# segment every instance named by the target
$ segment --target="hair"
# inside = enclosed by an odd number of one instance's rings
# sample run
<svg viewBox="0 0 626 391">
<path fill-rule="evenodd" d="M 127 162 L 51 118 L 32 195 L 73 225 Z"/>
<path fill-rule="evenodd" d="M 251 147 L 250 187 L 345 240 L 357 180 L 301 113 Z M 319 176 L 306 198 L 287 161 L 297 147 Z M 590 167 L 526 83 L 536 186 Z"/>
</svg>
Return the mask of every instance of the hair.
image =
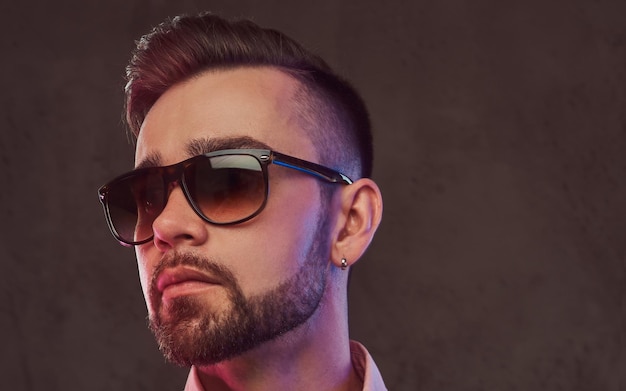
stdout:
<svg viewBox="0 0 626 391">
<path fill-rule="evenodd" d="M 230 21 L 209 13 L 203 13 L 196 16 L 180 16 L 166 20 L 140 39 L 126 69 L 127 83 L 125 89 L 125 118 L 130 132 L 136 137 L 149 110 L 164 92 L 174 85 L 209 70 L 223 70 L 241 67 L 272 67 L 284 72 L 298 81 L 300 85 L 293 97 L 294 107 L 298 112 L 303 127 L 316 147 L 321 163 L 337 169 L 354 178 L 371 176 L 373 156 L 371 128 L 367 109 L 362 99 L 350 83 L 335 74 L 323 59 L 307 50 L 294 40 L 279 31 L 263 28 L 248 20 L 238 20 Z"/>
</svg>

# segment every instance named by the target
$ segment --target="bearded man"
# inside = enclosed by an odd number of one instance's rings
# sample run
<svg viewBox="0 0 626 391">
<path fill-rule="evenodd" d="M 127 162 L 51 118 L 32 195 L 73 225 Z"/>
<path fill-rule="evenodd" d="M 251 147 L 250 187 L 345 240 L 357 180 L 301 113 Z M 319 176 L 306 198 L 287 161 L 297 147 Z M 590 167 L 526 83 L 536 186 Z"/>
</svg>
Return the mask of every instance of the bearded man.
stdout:
<svg viewBox="0 0 626 391">
<path fill-rule="evenodd" d="M 325 62 L 282 33 L 245 21 L 229 21 L 205 12 L 197 16 L 180 16 L 162 23 L 140 40 L 127 69 L 126 120 L 136 140 L 135 169 L 105 184 L 99 191 L 110 229 L 117 240 L 135 248 L 142 288 L 147 304 L 150 326 L 165 357 L 176 364 L 192 367 L 184 390 L 386 390 L 380 374 L 366 348 L 348 338 L 347 287 L 350 268 L 364 254 L 382 218 L 382 198 L 378 187 L 372 180 L 372 138 L 366 106 L 352 86 L 333 72 Z"/>
</svg>

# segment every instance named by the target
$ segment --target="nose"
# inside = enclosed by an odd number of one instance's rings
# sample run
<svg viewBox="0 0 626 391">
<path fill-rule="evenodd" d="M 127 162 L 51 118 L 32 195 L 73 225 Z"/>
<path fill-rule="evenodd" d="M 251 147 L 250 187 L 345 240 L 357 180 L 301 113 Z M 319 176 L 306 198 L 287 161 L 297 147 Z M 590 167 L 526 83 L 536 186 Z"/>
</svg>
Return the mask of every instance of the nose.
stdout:
<svg viewBox="0 0 626 391">
<path fill-rule="evenodd" d="M 175 185 L 171 191 L 164 209 L 158 217 L 153 221 L 154 244 L 161 252 L 165 252 L 174 248 L 182 246 L 197 246 L 203 243 L 207 240 L 208 234 L 206 227 L 207 224 L 197 215 L 188 202 L 180 186 Z"/>
</svg>

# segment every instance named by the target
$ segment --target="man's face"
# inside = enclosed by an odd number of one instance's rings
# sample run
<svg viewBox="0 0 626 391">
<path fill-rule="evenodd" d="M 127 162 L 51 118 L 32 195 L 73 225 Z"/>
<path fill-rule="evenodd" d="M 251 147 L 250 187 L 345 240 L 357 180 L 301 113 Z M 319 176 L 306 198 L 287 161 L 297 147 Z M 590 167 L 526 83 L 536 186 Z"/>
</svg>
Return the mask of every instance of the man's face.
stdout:
<svg viewBox="0 0 626 391">
<path fill-rule="evenodd" d="M 193 211 L 178 186 L 172 188 L 166 208 L 153 224 L 154 241 L 136 247 L 140 278 L 149 313 L 151 326 L 164 353 L 173 361 L 183 365 L 210 364 L 231 358 L 296 328 L 307 321 L 316 310 L 323 296 L 329 267 L 328 220 L 320 208 L 320 192 L 315 178 L 283 167 L 269 165 L 270 196 L 262 213 L 246 223 L 229 226 L 209 225 Z M 171 88 L 157 101 L 146 117 L 137 141 L 136 165 L 169 165 L 215 148 L 219 149 L 268 146 L 272 149 L 311 161 L 318 161 L 314 146 L 302 130 L 290 101 L 298 83 L 280 71 L 267 68 L 240 68 L 226 71 L 208 72 Z"/>
</svg>

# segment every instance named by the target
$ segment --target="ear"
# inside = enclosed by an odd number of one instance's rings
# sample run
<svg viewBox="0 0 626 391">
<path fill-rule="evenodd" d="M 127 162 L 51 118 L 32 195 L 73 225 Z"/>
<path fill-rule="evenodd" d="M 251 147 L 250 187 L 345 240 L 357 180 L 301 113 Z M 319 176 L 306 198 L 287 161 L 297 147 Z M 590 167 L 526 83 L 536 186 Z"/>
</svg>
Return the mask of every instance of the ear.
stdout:
<svg viewBox="0 0 626 391">
<path fill-rule="evenodd" d="M 371 179 L 363 178 L 341 189 L 340 198 L 340 212 L 334 228 L 331 246 L 331 260 L 338 267 L 342 266 L 341 262 L 344 257 L 349 265 L 355 263 L 363 254 L 369 245 L 381 221 L 383 207 L 382 196 L 379 188 Z"/>
</svg>

